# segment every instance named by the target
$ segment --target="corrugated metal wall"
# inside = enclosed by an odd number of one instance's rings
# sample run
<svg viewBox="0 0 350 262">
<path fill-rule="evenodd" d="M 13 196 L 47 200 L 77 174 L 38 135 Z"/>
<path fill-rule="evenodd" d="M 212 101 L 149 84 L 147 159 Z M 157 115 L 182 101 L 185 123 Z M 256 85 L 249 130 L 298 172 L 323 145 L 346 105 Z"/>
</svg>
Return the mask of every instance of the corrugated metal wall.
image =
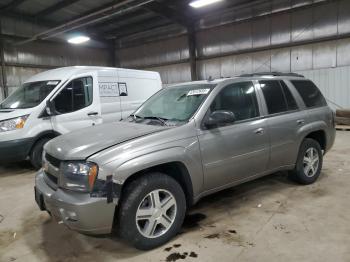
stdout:
<svg viewBox="0 0 350 262">
<path fill-rule="evenodd" d="M 228 20 L 241 21 L 213 28 L 203 29 L 196 34 L 197 44 L 197 68 L 199 79 L 205 79 L 209 77 L 233 76 L 238 74 L 262 71 L 296 71 L 338 67 L 350 65 L 350 0 L 328 1 L 321 3 L 317 1 L 290 0 L 288 1 L 271 1 L 271 8 L 270 13 L 259 9 L 247 10 L 245 14 L 229 14 L 218 18 L 221 24 Z M 188 51 L 186 35 L 168 40 L 155 42 L 136 47 L 121 49 L 118 52 L 122 66 L 144 68 L 159 71 L 165 84 L 180 82 L 190 80 L 190 68 L 188 58 Z M 216 21 L 207 21 L 201 21 L 202 27 L 207 27 Z M 286 12 L 286 5 L 297 7 Z M 312 2 L 316 2 L 313 6 L 301 7 Z M 255 14 L 261 17 L 250 18 Z"/>
<path fill-rule="evenodd" d="M 299 72 L 308 78 L 313 80 L 318 86 L 321 90 L 324 95 L 327 99 L 330 106 L 335 109 L 341 107 L 346 108 L 350 108 L 350 66 L 344 66 L 346 67 L 329 68 L 310 70 L 301 71 Z"/>
<path fill-rule="evenodd" d="M 10 93 L 14 91 L 25 80 L 31 76 L 42 71 L 57 67 L 76 65 L 84 65 L 107 66 L 109 65 L 111 60 L 108 51 L 103 49 L 91 48 L 74 46 L 63 43 L 59 44 L 36 42 L 35 42 L 21 46 L 16 46 L 12 44 L 6 44 L 4 52 L 6 67 L 7 85 Z M 0 92 L 0 100 L 3 92 Z"/>
<path fill-rule="evenodd" d="M 350 65 L 350 0 L 323 1 L 313 0 L 282 0 L 272 2 L 266 6 L 258 6 L 235 13 L 228 13 L 221 16 L 213 16 L 200 21 L 201 30 L 196 33 L 197 51 L 197 68 L 199 79 L 205 79 L 209 77 L 233 76 L 238 74 L 262 71 L 288 71 L 317 72 L 331 76 L 338 67 L 342 70 Z M 52 44 L 33 43 L 23 46 L 6 46 L 5 55 L 6 63 L 11 64 L 6 67 L 8 83 L 11 89 L 19 85 L 27 77 L 46 68 L 54 66 L 81 65 L 108 65 L 110 60 L 109 52 L 100 49 L 76 47 L 63 44 Z M 150 42 L 139 46 L 124 48 L 116 51 L 121 67 L 154 70 L 160 72 L 164 84 L 168 84 L 187 81 L 191 81 L 188 44 L 186 34 L 166 40 Z M 7 21 L 4 33 L 11 34 L 18 31 L 24 34 L 39 30 L 26 24 L 11 23 Z M 347 82 L 339 82 L 326 85 L 322 82 L 323 92 L 332 92 L 332 86 L 337 85 L 348 86 Z M 350 106 L 350 99 L 329 95 L 335 98 L 340 105 Z M 35 64 L 30 67 L 20 67 L 19 64 Z M 219 27 L 211 28 L 215 24 L 223 24 Z M 342 81 L 347 81 L 345 76 L 341 76 Z M 303 6 L 314 2 L 315 5 Z M 295 9 L 288 10 L 291 6 Z M 342 90 L 336 90 L 337 94 Z"/>
</svg>

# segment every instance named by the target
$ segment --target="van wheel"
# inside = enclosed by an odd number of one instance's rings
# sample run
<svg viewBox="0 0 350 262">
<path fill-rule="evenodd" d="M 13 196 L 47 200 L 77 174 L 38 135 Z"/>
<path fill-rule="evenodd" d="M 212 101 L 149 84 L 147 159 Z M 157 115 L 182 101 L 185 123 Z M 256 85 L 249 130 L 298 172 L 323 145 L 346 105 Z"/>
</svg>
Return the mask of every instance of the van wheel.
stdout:
<svg viewBox="0 0 350 262">
<path fill-rule="evenodd" d="M 30 161 L 32 165 L 33 165 L 35 169 L 40 169 L 42 166 L 42 158 L 43 148 L 46 143 L 51 139 L 49 138 L 43 138 L 41 139 L 35 143 L 30 153 Z"/>
<path fill-rule="evenodd" d="M 127 185 L 123 194 L 121 204 L 119 211 L 119 216 L 118 229 L 121 237 L 128 241 L 135 247 L 142 250 L 148 250 L 159 246 L 167 242 L 176 235 L 181 228 L 185 216 L 186 208 L 186 203 L 184 191 L 176 180 L 166 174 L 160 173 L 149 173 L 133 181 Z"/>
<path fill-rule="evenodd" d="M 297 182 L 301 184 L 311 184 L 315 182 L 319 176 L 322 168 L 323 160 L 323 156 L 320 144 L 316 141 L 312 139 L 306 138 L 302 143 L 300 147 L 299 153 L 295 169 L 290 172 L 290 177 Z"/>
</svg>

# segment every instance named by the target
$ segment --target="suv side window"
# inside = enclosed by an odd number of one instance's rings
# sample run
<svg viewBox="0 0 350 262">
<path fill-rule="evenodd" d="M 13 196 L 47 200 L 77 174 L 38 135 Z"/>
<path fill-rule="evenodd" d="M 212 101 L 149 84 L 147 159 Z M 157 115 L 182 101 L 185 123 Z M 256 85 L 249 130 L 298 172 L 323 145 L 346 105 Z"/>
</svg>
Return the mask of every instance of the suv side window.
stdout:
<svg viewBox="0 0 350 262">
<path fill-rule="evenodd" d="M 93 98 L 93 82 L 92 77 L 84 77 L 78 78 L 73 80 L 65 86 L 65 87 L 54 99 L 56 111 L 61 114 L 73 112 L 79 110 L 88 106 L 92 104 Z"/>
<path fill-rule="evenodd" d="M 281 87 L 282 85 L 282 90 L 285 96 L 287 103 L 288 110 L 297 110 L 298 108 L 296 101 L 288 87 L 285 83 L 284 81 L 280 81 Z"/>
<path fill-rule="evenodd" d="M 286 112 L 291 110 L 295 110 L 298 108 L 295 100 L 290 91 L 283 81 L 269 80 L 259 81 L 262 90 L 266 103 L 269 114 L 273 114 Z"/>
<path fill-rule="evenodd" d="M 307 107 L 318 107 L 325 106 L 328 104 L 327 103 L 321 92 L 313 82 L 308 80 L 292 80 L 291 82 L 295 87 L 298 92 L 302 98 L 304 102 Z"/>
<path fill-rule="evenodd" d="M 236 121 L 239 121 L 257 117 L 259 116 L 259 112 L 256 94 L 255 91 L 254 86 L 252 82 L 243 82 L 239 83 L 236 83 L 229 85 L 222 90 L 220 92 L 215 99 L 212 104 L 210 108 L 211 112 L 219 110 L 227 110 L 233 112 L 235 115 Z"/>
</svg>

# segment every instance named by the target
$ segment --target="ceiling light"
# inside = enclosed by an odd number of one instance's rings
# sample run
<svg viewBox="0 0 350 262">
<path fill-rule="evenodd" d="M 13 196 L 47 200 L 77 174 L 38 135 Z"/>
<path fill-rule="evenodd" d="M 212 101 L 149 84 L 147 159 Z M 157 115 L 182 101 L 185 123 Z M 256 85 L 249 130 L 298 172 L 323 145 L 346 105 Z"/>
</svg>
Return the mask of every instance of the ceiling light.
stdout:
<svg viewBox="0 0 350 262">
<path fill-rule="evenodd" d="M 214 3 L 222 1 L 223 0 L 198 0 L 194 1 L 188 4 L 191 6 L 195 8 L 200 8 Z"/>
<path fill-rule="evenodd" d="M 80 44 L 86 42 L 90 40 L 90 38 L 86 36 L 75 36 L 77 37 L 73 37 L 69 39 L 68 38 L 68 42 L 72 44 Z"/>
</svg>

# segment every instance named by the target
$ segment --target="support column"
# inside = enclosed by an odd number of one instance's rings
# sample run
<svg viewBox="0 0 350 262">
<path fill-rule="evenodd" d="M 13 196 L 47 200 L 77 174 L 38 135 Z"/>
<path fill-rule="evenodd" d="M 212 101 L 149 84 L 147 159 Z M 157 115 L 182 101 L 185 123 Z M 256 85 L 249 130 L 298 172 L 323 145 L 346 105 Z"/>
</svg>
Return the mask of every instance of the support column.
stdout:
<svg viewBox="0 0 350 262">
<path fill-rule="evenodd" d="M 193 26 L 191 26 L 187 28 L 188 33 L 188 40 L 189 56 L 190 64 L 191 76 L 191 80 L 194 81 L 198 80 L 197 69 L 197 59 L 196 36 L 195 31 Z"/>
<path fill-rule="evenodd" d="M 0 63 L 1 79 L 1 85 L 3 88 L 2 92 L 3 94 L 3 98 L 6 98 L 8 95 L 7 81 L 5 64 L 4 51 L 4 38 L 2 34 L 2 22 L 0 19 L 0 57 L 1 65 Z"/>
<path fill-rule="evenodd" d="M 109 51 L 110 57 L 110 63 L 112 67 L 120 67 L 120 62 L 118 58 L 118 56 L 116 50 L 116 41 L 114 40 L 110 40 L 108 44 Z"/>
</svg>

